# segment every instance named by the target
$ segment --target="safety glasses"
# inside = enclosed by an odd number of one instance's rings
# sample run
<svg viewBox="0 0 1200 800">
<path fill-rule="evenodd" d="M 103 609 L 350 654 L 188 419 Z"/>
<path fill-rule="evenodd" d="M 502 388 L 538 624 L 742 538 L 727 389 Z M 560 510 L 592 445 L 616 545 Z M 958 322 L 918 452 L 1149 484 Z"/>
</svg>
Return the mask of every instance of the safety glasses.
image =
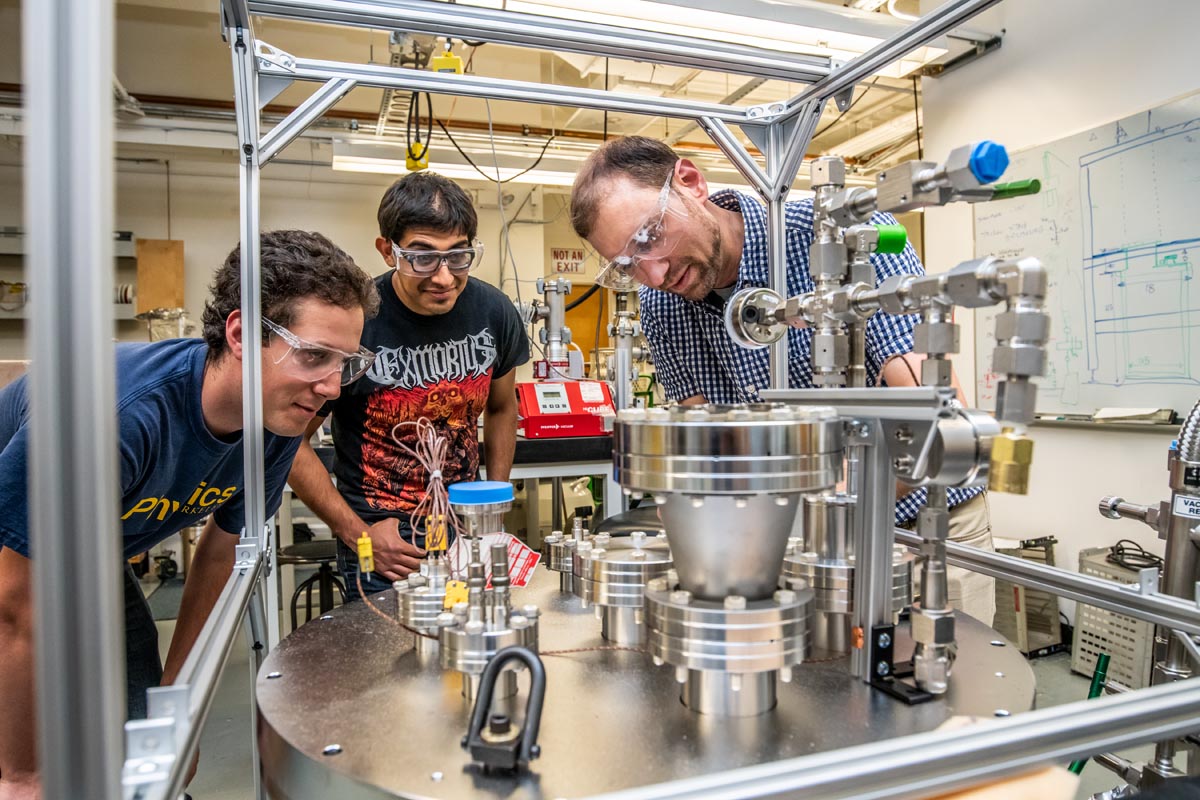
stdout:
<svg viewBox="0 0 1200 800">
<path fill-rule="evenodd" d="M 642 280 L 639 268 L 644 261 L 657 260 L 667 257 L 677 246 L 680 232 L 677 226 L 674 231 L 668 230 L 667 222 L 670 217 L 682 220 L 688 218 L 688 211 L 681 202 L 672 203 L 673 169 L 661 188 L 656 206 L 637 227 L 620 253 L 607 263 L 597 275 L 596 282 L 604 287 L 620 291 L 632 290 Z"/>
<path fill-rule="evenodd" d="M 340 371 L 342 385 L 348 385 L 366 373 L 376 358 L 376 354 L 361 347 L 354 354 L 310 342 L 264 317 L 262 321 L 265 328 L 280 338 L 289 348 L 285 353 L 274 360 L 274 364 L 282 366 L 293 377 L 312 383 L 320 381 L 332 374 Z"/>
<path fill-rule="evenodd" d="M 403 249 L 393 242 L 392 246 L 396 268 L 407 274 L 418 277 L 428 277 L 438 272 L 443 264 L 453 273 L 466 273 L 483 253 L 484 244 L 476 238 L 469 247 L 442 251 Z"/>
</svg>

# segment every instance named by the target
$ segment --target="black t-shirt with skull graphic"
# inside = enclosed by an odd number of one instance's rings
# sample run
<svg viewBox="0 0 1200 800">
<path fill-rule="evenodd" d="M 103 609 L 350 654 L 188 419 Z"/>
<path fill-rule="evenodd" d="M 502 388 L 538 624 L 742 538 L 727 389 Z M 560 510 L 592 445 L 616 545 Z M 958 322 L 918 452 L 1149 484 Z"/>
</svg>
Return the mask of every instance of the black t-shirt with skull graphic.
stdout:
<svg viewBox="0 0 1200 800">
<path fill-rule="evenodd" d="M 406 528 L 409 516 L 425 492 L 429 474 L 397 446 L 394 435 L 411 448 L 416 444 L 415 426 L 400 424 L 427 417 L 450 442 L 442 477 L 446 485 L 476 479 L 479 466 L 477 424 L 487 400 L 492 380 L 503 376 L 530 358 L 528 341 L 519 316 L 511 300 L 493 286 L 471 277 L 453 307 L 447 314 L 428 316 L 414 313 L 400 301 L 392 285 L 390 271 L 375 279 L 381 298 L 380 314 L 365 323 L 361 344 L 378 355 L 370 370 L 322 411 L 331 413 L 335 452 L 334 471 L 339 490 L 352 509 L 368 523 L 396 516 Z"/>
</svg>

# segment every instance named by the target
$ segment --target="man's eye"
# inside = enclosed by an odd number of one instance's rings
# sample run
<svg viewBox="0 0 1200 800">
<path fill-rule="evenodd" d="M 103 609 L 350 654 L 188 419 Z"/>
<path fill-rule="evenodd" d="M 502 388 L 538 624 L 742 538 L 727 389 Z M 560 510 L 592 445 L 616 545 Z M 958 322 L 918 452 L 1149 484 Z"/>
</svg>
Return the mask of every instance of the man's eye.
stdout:
<svg viewBox="0 0 1200 800">
<path fill-rule="evenodd" d="M 331 351 L 317 348 L 305 348 L 299 349 L 295 352 L 295 357 L 298 363 L 306 367 L 318 367 L 331 364 L 336 356 Z"/>
<path fill-rule="evenodd" d="M 436 255 L 419 255 L 411 256 L 410 259 L 415 267 L 423 269 L 428 269 L 437 265 L 440 260 L 440 256 Z"/>
</svg>

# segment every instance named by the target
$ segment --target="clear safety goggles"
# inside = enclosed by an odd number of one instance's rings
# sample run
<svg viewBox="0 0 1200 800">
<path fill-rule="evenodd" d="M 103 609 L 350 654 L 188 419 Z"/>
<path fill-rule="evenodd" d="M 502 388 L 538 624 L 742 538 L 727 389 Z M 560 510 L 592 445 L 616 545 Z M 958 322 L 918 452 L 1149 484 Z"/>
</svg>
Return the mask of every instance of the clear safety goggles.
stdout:
<svg viewBox="0 0 1200 800">
<path fill-rule="evenodd" d="M 419 277 L 428 277 L 438 272 L 443 264 L 453 273 L 466 273 L 483 253 L 484 244 L 476 238 L 469 247 L 442 251 L 430 250 L 415 250 L 403 249 L 393 242 L 392 246 L 396 267 L 407 274 Z M 403 269 L 402 263 L 407 264 L 409 268 Z"/>
<path fill-rule="evenodd" d="M 688 210 L 680 202 L 672 203 L 672 184 L 675 175 L 672 169 L 660 191 L 657 204 L 635 230 L 620 253 L 602 267 L 594 282 L 607 288 L 619 291 L 630 291 L 642 280 L 639 268 L 642 262 L 663 259 L 672 253 L 679 241 L 679 230 L 667 231 L 667 220 L 672 217 L 680 220 L 688 218 Z"/>
<path fill-rule="evenodd" d="M 290 347 L 285 353 L 274 360 L 274 364 L 282 366 L 291 376 L 314 384 L 336 372 L 340 372 L 341 385 L 348 385 L 366 373 L 376 359 L 376 354 L 361 346 L 355 354 L 310 342 L 268 319 L 262 318 L 263 325 Z"/>
</svg>

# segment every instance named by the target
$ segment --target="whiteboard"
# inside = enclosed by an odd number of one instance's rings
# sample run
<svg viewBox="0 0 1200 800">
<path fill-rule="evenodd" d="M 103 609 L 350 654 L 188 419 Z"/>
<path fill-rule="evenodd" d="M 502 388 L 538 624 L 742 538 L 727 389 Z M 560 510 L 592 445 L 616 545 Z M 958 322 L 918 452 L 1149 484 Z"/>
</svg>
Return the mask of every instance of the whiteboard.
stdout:
<svg viewBox="0 0 1200 800">
<path fill-rule="evenodd" d="M 1047 268 L 1050 280 L 1047 304 L 1052 321 L 1046 375 L 1039 380 L 1038 411 L 1044 414 L 1091 414 L 1102 407 L 1167 407 L 1186 413 L 1200 396 L 1200 285 L 1194 268 L 1200 257 L 1200 96 L 1195 95 L 1013 156 L 1005 179 L 1039 178 L 1041 194 L 974 206 L 976 256 L 1037 257 Z M 991 371 L 995 317 L 1002 307 L 976 310 L 976 344 L 979 406 L 994 409 L 996 377 Z"/>
</svg>

